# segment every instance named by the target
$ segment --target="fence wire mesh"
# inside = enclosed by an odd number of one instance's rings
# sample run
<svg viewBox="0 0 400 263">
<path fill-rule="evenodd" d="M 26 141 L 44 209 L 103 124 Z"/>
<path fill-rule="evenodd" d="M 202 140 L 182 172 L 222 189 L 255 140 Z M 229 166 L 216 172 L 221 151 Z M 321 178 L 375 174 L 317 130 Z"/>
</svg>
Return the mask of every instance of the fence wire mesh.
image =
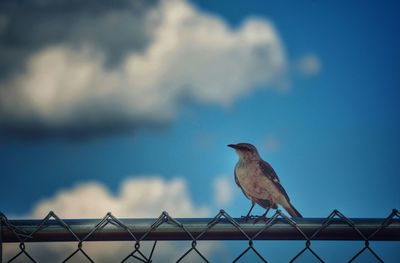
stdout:
<svg viewBox="0 0 400 263">
<path fill-rule="evenodd" d="M 119 234 L 103 240 L 127 240 L 133 243 L 133 248 L 128 255 L 123 255 L 121 262 L 127 262 L 134 259 L 138 262 L 153 262 L 153 256 L 157 248 L 157 242 L 168 240 L 186 240 L 190 242 L 189 248 L 181 255 L 176 255 L 176 262 L 182 262 L 189 254 L 193 254 L 205 262 L 211 262 L 199 248 L 198 243 L 207 240 L 246 240 L 247 246 L 234 257 L 231 262 L 238 262 L 247 254 L 252 252 L 263 262 L 267 262 L 267 259 L 260 250 L 255 248 L 254 243 L 260 240 L 272 240 L 276 239 L 285 240 L 304 240 L 304 247 L 290 258 L 290 262 L 296 262 L 308 251 L 317 262 L 325 262 L 322 256 L 317 253 L 313 247 L 313 240 L 358 240 L 363 243 L 363 247 L 347 261 L 352 262 L 368 251 L 377 262 L 384 262 L 382 258 L 369 243 L 373 240 L 381 240 L 400 241 L 400 215 L 398 210 L 394 209 L 387 217 L 379 220 L 370 231 L 365 231 L 365 227 L 335 210 L 322 220 L 318 221 L 318 226 L 310 227 L 296 219 L 289 218 L 278 209 L 272 217 L 266 219 L 252 218 L 248 220 L 241 218 L 233 218 L 226 212 L 222 210 L 214 217 L 205 222 L 200 230 L 192 231 L 187 221 L 173 218 L 166 212 L 162 212 L 158 218 L 154 219 L 146 231 L 138 231 L 134 224 L 127 224 L 126 219 L 120 219 L 108 212 L 103 218 L 77 231 L 68 220 L 62 219 L 53 212 L 49 212 L 47 216 L 36 224 L 28 227 L 17 220 L 9 220 L 4 214 L 0 212 L 0 258 L 3 263 L 2 248 L 4 242 L 15 242 L 19 244 L 17 251 L 7 262 L 13 262 L 23 257 L 30 262 L 38 262 L 26 247 L 27 242 L 43 242 L 47 237 L 47 241 L 72 241 L 76 242 L 75 250 L 66 256 L 62 262 L 69 262 L 80 254 L 89 262 L 95 262 L 91 256 L 84 248 L 83 244 L 95 240 L 102 240 L 107 234 L 99 236 L 100 232 L 111 225 L 124 234 L 124 238 Z M 331 229 L 329 233 L 324 233 L 333 224 L 338 222 L 344 224 L 351 229 L 352 235 L 345 237 Z M 172 230 L 159 239 L 154 234 L 166 224 L 172 226 Z M 284 227 L 275 235 L 271 237 L 269 232 L 275 225 L 285 223 Z M 149 240 L 153 242 L 150 251 L 144 252 L 140 244 Z M 235 229 L 235 235 L 224 235 L 227 224 Z M 55 233 L 51 235 L 55 225 L 63 230 L 63 235 Z M 297 232 L 297 236 L 287 234 L 288 227 Z M 213 231 L 221 233 L 213 236 L 208 234 Z M 250 228 L 253 223 L 258 228 Z"/>
</svg>

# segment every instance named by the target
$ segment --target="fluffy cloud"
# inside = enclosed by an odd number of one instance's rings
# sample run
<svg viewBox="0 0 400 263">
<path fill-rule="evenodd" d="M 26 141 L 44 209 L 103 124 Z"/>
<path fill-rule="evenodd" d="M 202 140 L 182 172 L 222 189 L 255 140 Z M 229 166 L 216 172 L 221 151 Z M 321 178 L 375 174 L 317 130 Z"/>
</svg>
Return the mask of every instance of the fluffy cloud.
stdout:
<svg viewBox="0 0 400 263">
<path fill-rule="evenodd" d="M 81 184 L 73 188 L 59 192 L 54 197 L 44 200 L 36 205 L 29 217 L 36 218 L 43 218 L 51 209 L 62 218 L 101 218 L 110 210 L 116 217 L 131 217 L 135 218 L 142 217 L 158 217 L 164 209 L 173 217 L 201 217 L 210 216 L 209 207 L 195 205 L 191 199 L 185 181 L 181 179 L 175 179 L 167 181 L 157 177 L 143 177 L 126 180 L 117 194 L 111 194 L 105 186 L 96 182 Z M 111 262 L 120 261 L 132 251 L 133 246 L 131 242 L 86 242 L 83 248 L 96 262 Z M 27 244 L 29 253 L 40 262 L 59 262 L 76 249 L 76 243 L 46 244 L 40 244 Z M 184 244 L 173 242 L 160 242 L 154 256 L 155 262 L 174 262 L 190 247 L 190 243 Z M 215 250 L 215 245 L 207 242 L 200 242 L 199 250 L 210 256 Z M 5 244 L 5 260 L 16 254 L 18 244 Z M 70 262 L 86 262 L 82 255 L 78 255 Z M 148 254 L 152 244 L 144 242 L 143 250 Z M 190 257 L 190 262 L 197 262 L 198 258 Z M 25 258 L 21 257 L 22 263 Z"/>
<path fill-rule="evenodd" d="M 195 207 L 188 192 L 186 184 L 183 179 L 175 179 L 171 181 L 164 181 L 162 178 L 145 176 L 147 177 L 129 179 L 124 182 L 118 194 L 116 195 L 111 194 L 105 186 L 97 182 L 81 184 L 69 190 L 58 192 L 56 196 L 50 199 L 43 201 L 36 205 L 32 213 L 34 218 L 43 218 L 49 211 L 53 211 L 63 218 L 82 218 L 101 217 L 110 211 L 118 217 L 158 217 L 162 211 L 168 211 L 173 217 L 202 217 L 210 214 L 209 210 L 205 207 Z"/>
<path fill-rule="evenodd" d="M 0 79 L 0 128 L 8 133 L 26 135 L 83 136 L 129 130 L 138 128 L 165 124 L 173 120 L 183 102 L 224 105 L 229 104 L 258 86 L 277 87 L 285 72 L 287 63 L 281 42 L 272 24 L 265 20 L 250 18 L 237 28 L 231 28 L 219 17 L 204 13 L 185 1 L 177 0 L 146 4 L 142 2 L 114 6 L 103 1 L 96 5 L 99 11 L 79 6 L 75 1 L 61 1 L 56 4 L 44 1 L 32 2 L 34 15 L 44 14 L 51 24 L 38 21 L 35 16 L 19 17 L 23 21 L 30 21 L 32 30 L 36 35 L 23 31 L 22 37 L 30 46 L 25 49 L 13 49 L 7 42 L 0 45 L 0 50 L 18 61 L 18 70 L 10 70 L 5 63 L 0 66 L 8 73 Z M 4 14 L 1 32 L 8 39 L 17 28 L 10 14 Z M 53 10 L 68 9 L 67 15 L 51 16 L 47 13 Z M 15 13 L 28 13 L 25 6 L 17 9 Z M 11 9 L 9 4 L 5 10 Z M 59 33 L 65 29 L 65 34 Z"/>
</svg>

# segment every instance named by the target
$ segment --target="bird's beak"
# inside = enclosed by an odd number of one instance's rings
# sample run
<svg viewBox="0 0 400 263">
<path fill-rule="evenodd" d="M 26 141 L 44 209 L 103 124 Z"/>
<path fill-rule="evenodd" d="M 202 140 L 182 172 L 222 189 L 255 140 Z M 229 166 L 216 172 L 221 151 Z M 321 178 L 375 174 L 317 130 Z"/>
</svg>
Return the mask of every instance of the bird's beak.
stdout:
<svg viewBox="0 0 400 263">
<path fill-rule="evenodd" d="M 237 145 L 233 144 L 230 144 L 226 146 L 230 147 L 234 149 L 238 149 L 239 147 Z"/>
</svg>

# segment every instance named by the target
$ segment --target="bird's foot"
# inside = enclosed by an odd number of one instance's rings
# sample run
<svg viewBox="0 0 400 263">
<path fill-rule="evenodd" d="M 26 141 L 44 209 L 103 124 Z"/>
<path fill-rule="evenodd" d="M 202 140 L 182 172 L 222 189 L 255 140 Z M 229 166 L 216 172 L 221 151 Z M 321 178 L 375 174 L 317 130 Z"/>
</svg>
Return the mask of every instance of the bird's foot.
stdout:
<svg viewBox="0 0 400 263">
<path fill-rule="evenodd" d="M 263 222 L 267 221 L 268 217 L 265 215 L 260 215 L 262 216 L 257 216 L 255 219 L 255 223 L 258 223 L 260 221 L 265 221 Z"/>
<path fill-rule="evenodd" d="M 257 216 L 251 215 L 247 215 L 245 216 L 241 216 L 241 219 L 244 219 L 245 223 L 246 222 L 252 219 L 256 219 L 259 217 Z"/>
</svg>

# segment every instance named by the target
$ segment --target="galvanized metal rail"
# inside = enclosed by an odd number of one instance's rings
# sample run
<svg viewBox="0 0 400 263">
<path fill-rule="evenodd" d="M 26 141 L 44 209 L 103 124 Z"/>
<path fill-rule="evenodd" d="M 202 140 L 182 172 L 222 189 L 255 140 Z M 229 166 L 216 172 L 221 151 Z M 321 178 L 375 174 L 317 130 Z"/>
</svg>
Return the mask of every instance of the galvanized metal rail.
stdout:
<svg viewBox="0 0 400 263">
<path fill-rule="evenodd" d="M 289 218 L 279 210 L 270 218 L 263 220 L 256 218 L 246 220 L 242 218 L 233 218 L 222 209 L 214 218 L 183 218 L 175 219 L 166 212 L 162 212 L 158 218 L 148 219 L 120 219 L 108 212 L 102 219 L 62 219 L 51 211 L 43 220 L 10 220 L 4 214 L 0 213 L 0 263 L 2 259 L 2 243 L 19 242 L 19 248 L 8 262 L 12 262 L 24 256 L 32 262 L 37 262 L 26 248 L 25 243 L 32 242 L 46 242 L 71 241 L 77 244 L 76 250 L 67 256 L 63 262 L 66 262 L 79 253 L 91 262 L 95 262 L 84 249 L 82 243 L 92 241 L 127 241 L 134 242 L 134 250 L 121 261 L 123 262 L 133 258 L 143 262 L 152 262 L 152 257 L 156 247 L 157 241 L 170 240 L 188 240 L 192 246 L 175 262 L 179 262 L 192 252 L 195 253 L 205 261 L 209 262 L 197 247 L 198 241 L 207 240 L 248 240 L 248 245 L 232 262 L 236 262 L 251 250 L 264 262 L 268 262 L 253 245 L 253 241 L 260 240 L 305 240 L 305 246 L 289 262 L 297 261 L 307 250 L 320 262 L 326 262 L 313 249 L 312 242 L 316 240 L 345 240 L 362 241 L 365 245 L 347 262 L 352 262 L 368 250 L 378 262 L 383 262 L 382 258 L 378 255 L 370 245 L 369 241 L 400 241 L 400 212 L 395 209 L 385 218 L 348 218 L 336 209 L 327 218 Z M 148 255 L 143 254 L 141 247 L 141 241 L 154 241 L 151 251 Z"/>
<path fill-rule="evenodd" d="M 363 240 L 359 233 L 343 219 L 334 218 L 328 226 L 312 239 L 316 240 Z M 279 218 L 267 230 L 260 233 L 254 240 L 305 240 L 304 236 L 292 225 L 285 219 Z M 77 241 L 68 229 L 55 220 L 49 220 L 40 231 L 24 242 Z M 211 227 L 199 240 L 249 240 L 246 236 L 228 220 L 222 218 L 215 227 Z M 149 233 L 143 240 L 192 240 L 185 230 L 176 224 L 166 222 Z M 123 228 L 115 224 L 108 224 L 89 237 L 86 241 L 113 241 L 132 240 L 132 236 Z M 63 220 L 78 237 L 82 238 L 98 225 L 99 219 L 67 219 Z M 119 219 L 134 235 L 139 237 L 150 231 L 153 224 L 158 219 Z M 390 225 L 380 231 L 369 240 L 379 241 L 400 241 L 400 219 L 393 219 Z M 194 236 L 200 235 L 208 226 L 212 218 L 178 218 L 175 220 L 179 222 Z M 300 218 L 293 220 L 306 236 L 312 236 L 325 222 L 327 218 Z M 379 219 L 349 218 L 365 237 L 377 230 L 385 219 Z M 253 219 L 246 221 L 241 218 L 234 218 L 240 225 L 241 229 L 250 236 L 254 235 L 265 227 L 265 221 L 257 221 Z M 40 224 L 42 220 L 8 220 L 11 224 L 21 230 L 21 232 L 32 233 Z M 2 242 L 20 242 L 17 237 L 9 228 L 3 227 L 2 234 Z"/>
</svg>

